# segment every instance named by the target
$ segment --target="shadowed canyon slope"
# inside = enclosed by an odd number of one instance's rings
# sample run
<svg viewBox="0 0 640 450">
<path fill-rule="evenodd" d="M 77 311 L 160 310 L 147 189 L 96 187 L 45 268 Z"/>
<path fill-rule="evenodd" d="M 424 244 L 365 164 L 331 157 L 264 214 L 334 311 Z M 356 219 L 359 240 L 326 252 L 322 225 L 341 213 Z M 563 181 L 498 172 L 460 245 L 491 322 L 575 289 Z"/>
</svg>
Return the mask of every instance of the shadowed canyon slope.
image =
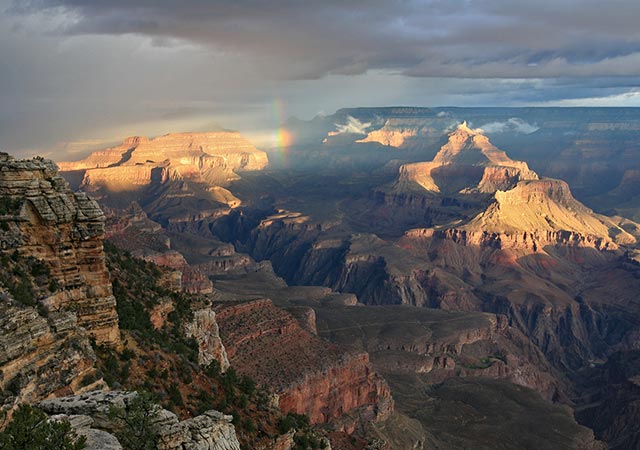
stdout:
<svg viewBox="0 0 640 450">
<path fill-rule="evenodd" d="M 638 283 L 622 246 L 634 245 L 638 228 L 633 222 L 599 215 L 577 202 L 564 181 L 540 178 L 522 162 L 512 161 L 479 133 L 462 126 L 453 132 L 432 163 L 403 165 L 396 180 L 374 191 L 362 214 L 370 231 L 364 234 L 367 225 L 357 224 L 359 233 L 352 232 L 350 222 L 329 222 L 310 216 L 284 212 L 264 215 L 237 223 L 232 215 L 220 221 L 216 232 L 225 237 L 226 230 L 248 228 L 229 237 L 258 259 L 270 259 L 277 273 L 293 284 L 322 284 L 340 291 L 354 293 L 362 303 L 379 304 L 401 303 L 457 310 L 479 310 L 506 314 L 511 322 L 529 336 L 557 365 L 578 367 L 593 358 L 601 357 L 612 340 L 618 342 L 635 327 L 626 316 L 637 309 L 633 286 Z M 382 239 L 374 235 L 378 223 L 395 222 L 395 230 L 404 227 L 408 216 L 412 226 L 400 238 Z M 619 296 L 614 300 L 602 297 L 597 284 L 612 275 L 629 281 L 619 284 Z M 416 210 L 429 228 L 415 228 Z M 359 206 L 347 201 L 343 203 L 354 215 L 360 212 Z M 456 175 L 439 178 L 433 173 L 441 168 Z"/>
</svg>

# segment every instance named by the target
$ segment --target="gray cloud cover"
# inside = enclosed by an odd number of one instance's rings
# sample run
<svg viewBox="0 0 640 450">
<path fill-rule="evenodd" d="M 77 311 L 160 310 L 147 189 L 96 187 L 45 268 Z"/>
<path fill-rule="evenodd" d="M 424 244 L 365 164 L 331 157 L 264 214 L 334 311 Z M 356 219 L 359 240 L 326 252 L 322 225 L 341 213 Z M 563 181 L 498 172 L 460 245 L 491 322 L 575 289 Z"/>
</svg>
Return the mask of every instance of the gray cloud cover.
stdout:
<svg viewBox="0 0 640 450">
<path fill-rule="evenodd" d="M 291 113 L 305 116 L 342 107 L 392 104 L 437 105 L 470 105 L 581 104 L 640 104 L 637 93 L 640 79 L 640 2 L 629 0 L 598 1 L 578 0 L 524 2 L 504 0 L 330 0 L 311 2 L 295 0 L 110 0 L 0 0 L 0 55 L 3 60 L 0 81 L 0 147 L 25 151 L 68 151 L 67 141 L 105 141 L 125 133 L 159 133 L 181 128 L 208 128 L 215 122 L 228 127 L 269 130 Z"/>
<path fill-rule="evenodd" d="M 286 78 L 317 78 L 331 73 L 356 74 L 373 69 L 393 69 L 414 76 L 433 76 L 487 78 L 538 78 L 568 76 L 632 76 L 640 74 L 640 28 L 636 25 L 640 12 L 640 3 L 632 0 L 595 1 L 591 0 L 540 0 L 533 2 L 506 0 L 424 0 L 420 1 L 350 0 L 301 1 L 295 0 L 180 1 L 160 0 L 34 0 L 16 2 L 10 10 L 16 16 L 43 13 L 65 17 L 48 28 L 51 33 L 69 34 L 143 35 L 153 37 L 158 45 L 169 45 L 177 40 L 195 43 L 215 50 L 247 54 L 271 75 Z"/>
</svg>

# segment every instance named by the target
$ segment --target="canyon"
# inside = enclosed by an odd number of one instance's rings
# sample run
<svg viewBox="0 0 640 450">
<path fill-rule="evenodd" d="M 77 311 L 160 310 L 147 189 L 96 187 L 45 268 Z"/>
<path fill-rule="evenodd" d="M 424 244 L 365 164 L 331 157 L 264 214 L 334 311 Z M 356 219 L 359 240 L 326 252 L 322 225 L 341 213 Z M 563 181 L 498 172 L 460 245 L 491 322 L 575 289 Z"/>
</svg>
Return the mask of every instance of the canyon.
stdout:
<svg viewBox="0 0 640 450">
<path fill-rule="evenodd" d="M 369 179 L 347 176 L 338 170 L 329 183 L 308 175 L 295 179 L 279 178 L 278 172 L 252 171 L 226 185 L 242 203 L 219 214 L 200 214 L 192 207 L 197 202 L 172 203 L 168 211 L 151 202 L 129 207 L 129 216 L 139 216 L 134 228 L 124 219 L 113 221 L 113 242 L 176 270 L 189 266 L 212 281 L 220 334 L 231 366 L 259 380 L 274 379 L 267 367 L 277 367 L 282 384 L 273 386 L 285 411 L 306 412 L 317 424 L 331 420 L 338 429 L 354 432 L 361 426 L 337 417 L 358 409 L 362 418 L 376 418 L 370 413 L 390 401 L 389 388 L 374 379 L 378 373 L 391 382 L 391 392 L 407 392 L 403 385 L 446 385 L 447 397 L 468 385 L 455 385 L 455 380 L 494 379 L 488 390 L 508 389 L 514 384 L 537 392 L 543 400 L 572 404 L 574 382 L 561 373 L 579 371 L 588 361 L 605 359 L 611 350 L 623 347 L 637 329 L 626 317 L 635 306 L 632 296 L 633 275 L 629 270 L 628 249 L 635 245 L 638 229 L 632 220 L 601 215 L 578 202 L 565 182 L 540 176 L 523 161 L 512 160 L 481 131 L 463 123 L 455 126 L 430 162 L 387 163 Z M 356 324 L 366 320 L 368 308 L 339 305 L 395 305 L 427 311 L 440 310 L 461 314 L 459 320 L 482 324 L 482 313 L 488 322 L 470 330 L 456 328 L 439 342 L 420 330 L 439 320 L 426 317 L 419 329 L 404 333 L 390 332 L 382 343 L 375 334 L 358 337 L 359 345 L 331 330 L 352 315 Z M 423 152 L 429 142 L 436 143 L 442 138 L 436 126 L 427 126 L 414 119 L 382 121 L 382 130 L 401 126 L 402 141 L 390 135 L 383 146 L 389 151 Z M 342 363 L 291 365 L 292 355 L 314 347 L 316 327 L 322 336 L 345 349 L 318 348 L 316 355 L 331 355 Z M 625 279 L 629 286 L 614 303 L 601 301 L 598 284 L 604 277 Z M 410 401 L 403 394 L 398 411 L 387 410 L 377 423 L 401 423 L 419 413 L 404 406 Z M 414 444 L 436 438 L 424 419 L 415 430 Z M 405 318 L 387 326 L 404 330 L 420 313 L 409 310 Z M 372 146 L 381 133 L 353 139 L 356 145 Z M 113 191 L 105 204 L 127 203 L 131 198 Z M 333 132 L 323 145 L 338 147 L 345 138 Z M 168 193 L 176 181 L 166 178 L 154 189 Z M 571 420 L 580 440 L 597 441 Z M 328 286 L 328 293 L 312 288 L 298 292 L 294 286 Z M 383 440 L 396 443 L 401 438 L 388 429 Z M 344 384 L 342 373 L 350 373 L 358 385 Z M 342 404 L 326 396 L 330 391 L 341 392 Z M 257 325 L 242 329 L 235 315 Z M 380 309 L 382 323 L 397 311 Z M 260 348 L 278 348 L 277 352 L 261 355 Z M 434 122 L 451 123 L 451 117 L 435 117 Z M 355 296 L 331 298 L 331 291 Z M 319 398 L 332 407 L 322 410 Z M 377 433 L 375 425 L 366 432 Z"/>
<path fill-rule="evenodd" d="M 236 433 L 245 444 L 256 437 L 243 428 L 248 419 L 273 420 L 275 407 L 289 418 L 303 413 L 334 448 L 495 448 L 499 443 L 506 449 L 539 448 L 600 450 L 605 442 L 617 450 L 630 449 L 637 438 L 633 430 L 636 366 L 622 371 L 619 359 L 637 350 L 639 331 L 637 243 L 640 230 L 630 214 L 635 196 L 631 143 L 625 150 L 627 165 L 616 184 L 604 185 L 583 175 L 598 165 L 584 166 L 582 178 L 561 169 L 578 147 L 567 146 L 553 164 L 544 164 L 552 150 L 540 147 L 567 127 L 559 112 L 472 109 L 362 108 L 342 110 L 330 117 L 288 122 L 292 138 L 289 169 L 283 170 L 235 132 L 179 133 L 153 138 L 127 138 L 122 145 L 93 153 L 80 162 L 60 164 L 61 174 L 98 201 L 104 215 L 85 193 L 69 194 L 95 231 L 88 240 L 107 238 L 121 253 L 109 264 L 121 297 L 123 288 L 136 290 L 136 278 L 122 283 L 133 258 L 145 259 L 140 280 L 154 280 L 153 295 L 142 302 L 149 324 L 114 332 L 141 359 L 131 366 L 139 383 L 150 368 L 140 335 L 164 334 L 191 357 L 193 386 L 179 385 L 187 406 L 208 383 L 202 373 L 216 366 L 220 377 L 248 376 L 269 395 L 267 410 L 245 408 Z M 85 378 L 105 353 L 85 345 L 91 337 L 116 350 L 121 345 L 93 315 L 70 317 L 71 334 L 53 320 L 65 311 L 61 301 L 55 313 L 43 319 L 35 306 L 24 320 L 39 324 L 44 341 L 67 348 L 70 337 L 84 343 L 74 354 L 61 354 L 64 361 L 78 361 L 53 395 L 81 394 L 105 382 L 96 377 Z M 633 133 L 624 119 L 612 130 L 600 111 L 590 112 L 579 128 L 591 142 L 580 148 L 582 157 L 608 133 Z M 266 448 L 293 447 L 293 435 L 273 433 Z M 35 388 L 24 399 L 32 401 L 48 396 Z M 105 256 L 94 248 L 98 276 Z M 24 334 L 20 349 L 32 345 L 34 337 Z M 347 132 L 340 131 L 340 123 L 356 124 Z M 185 365 L 177 359 L 162 370 Z M 24 255 L 40 259 L 40 249 Z M 469 123 L 458 119 L 461 113 L 469 113 Z M 8 221 L 12 237 L 18 225 Z M 95 381 L 80 388 L 82 378 Z M 135 294 L 125 299 L 135 306 Z M 30 328 L 22 322 L 13 329 Z M 562 173 L 566 180 L 550 177 Z"/>
</svg>

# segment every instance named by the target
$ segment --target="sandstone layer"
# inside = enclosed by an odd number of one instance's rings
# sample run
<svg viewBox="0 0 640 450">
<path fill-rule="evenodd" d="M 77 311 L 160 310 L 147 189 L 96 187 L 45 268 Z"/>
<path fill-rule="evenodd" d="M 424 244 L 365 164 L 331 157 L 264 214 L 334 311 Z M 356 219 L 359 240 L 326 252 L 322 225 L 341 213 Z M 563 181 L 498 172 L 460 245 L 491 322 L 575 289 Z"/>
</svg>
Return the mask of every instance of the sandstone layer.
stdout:
<svg viewBox="0 0 640 450">
<path fill-rule="evenodd" d="M 48 397 L 78 393 L 104 384 L 96 375 L 94 367 L 96 357 L 91 347 L 86 332 L 78 327 L 76 315 L 68 312 L 51 313 L 48 318 L 42 317 L 35 308 L 19 305 L 3 291 L 0 306 L 0 367 L 2 374 L 0 385 L 2 392 L 0 402 L 2 407 L 10 408 L 21 403 L 31 403 Z"/>
<path fill-rule="evenodd" d="M 366 353 L 352 353 L 339 346 L 331 344 L 304 330 L 291 315 L 273 305 L 270 300 L 257 300 L 238 304 L 222 304 L 217 311 L 216 318 L 220 327 L 220 333 L 232 366 L 241 373 L 248 374 L 260 384 L 264 384 L 279 396 L 279 406 L 283 411 L 309 415 L 312 423 L 325 423 L 333 421 L 348 413 L 357 414 L 361 419 L 378 421 L 387 417 L 394 407 L 386 382 L 372 368 Z"/>
<path fill-rule="evenodd" d="M 253 146 L 238 133 L 222 131 L 205 133 L 174 133 L 151 139 L 144 137 L 127 138 L 121 145 L 93 153 L 82 161 L 58 163 L 63 172 L 84 172 L 82 187 L 88 190 L 95 191 L 105 190 L 116 194 L 127 191 L 135 191 L 153 184 L 161 184 L 173 181 L 190 181 L 214 187 L 210 194 L 212 200 L 234 207 L 239 204 L 238 199 L 221 187 L 238 178 L 235 171 L 264 169 L 268 162 L 267 155 Z"/>
<path fill-rule="evenodd" d="M 59 286 L 52 295 L 37 301 L 50 311 L 67 311 L 75 314 L 79 326 L 85 328 L 98 344 L 117 346 L 119 342 L 118 318 L 103 249 L 105 217 L 97 203 L 83 193 L 73 193 L 64 179 L 59 174 L 53 161 L 39 159 L 27 160 L 16 160 L 3 153 L 0 157 L 0 196 L 7 202 L 14 204 L 12 210 L 7 210 L 1 219 L 4 225 L 0 235 L 0 249 L 7 252 L 17 251 L 22 257 L 32 257 L 45 263 L 50 271 L 50 278 Z"/>
</svg>

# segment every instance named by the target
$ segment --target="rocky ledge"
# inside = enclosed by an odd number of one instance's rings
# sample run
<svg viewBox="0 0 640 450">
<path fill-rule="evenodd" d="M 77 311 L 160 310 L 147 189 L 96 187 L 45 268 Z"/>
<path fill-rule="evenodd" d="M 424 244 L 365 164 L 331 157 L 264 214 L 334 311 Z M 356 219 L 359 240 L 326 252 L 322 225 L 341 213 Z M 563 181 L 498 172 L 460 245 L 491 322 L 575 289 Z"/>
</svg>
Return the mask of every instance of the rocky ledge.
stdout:
<svg viewBox="0 0 640 450">
<path fill-rule="evenodd" d="M 36 300 L 49 311 L 67 311 L 75 313 L 78 325 L 86 329 L 98 344 L 117 346 L 119 342 L 118 318 L 103 249 L 104 227 L 105 217 L 97 203 L 81 192 L 73 193 L 66 182 L 58 173 L 57 167 L 52 161 L 39 158 L 28 160 L 17 160 L 6 154 L 0 154 L 0 197 L 2 204 L 0 215 L 0 250 L 7 252 L 16 252 L 22 257 L 32 257 L 46 264 L 50 272 L 50 279 L 57 285 L 52 295 Z"/>
<path fill-rule="evenodd" d="M 88 450 L 102 450 L 109 449 L 118 450 L 122 448 L 113 434 L 119 428 L 109 417 L 109 411 L 112 407 L 127 408 L 138 394 L 134 392 L 118 391 L 93 391 L 80 395 L 51 399 L 40 402 L 38 406 L 46 412 L 59 418 L 69 417 L 72 425 L 76 425 L 77 432 L 88 437 Z M 231 423 L 233 418 L 218 411 L 212 410 L 190 419 L 179 421 L 176 415 L 169 411 L 157 406 L 154 415 L 152 426 L 159 438 L 157 450 L 241 450 L 234 427 Z"/>
</svg>

